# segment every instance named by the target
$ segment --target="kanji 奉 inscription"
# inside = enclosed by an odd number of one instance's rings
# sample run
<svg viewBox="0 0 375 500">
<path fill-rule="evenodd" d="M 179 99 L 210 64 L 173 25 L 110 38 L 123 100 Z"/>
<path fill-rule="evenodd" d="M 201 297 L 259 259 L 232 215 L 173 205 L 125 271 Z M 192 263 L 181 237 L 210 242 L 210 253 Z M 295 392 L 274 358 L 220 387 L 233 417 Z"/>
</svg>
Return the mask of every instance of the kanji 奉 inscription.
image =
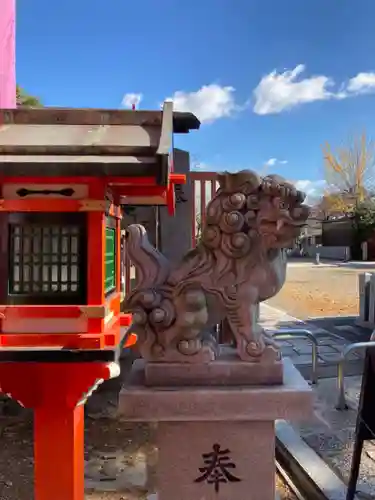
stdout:
<svg viewBox="0 0 375 500">
<path fill-rule="evenodd" d="M 214 486 L 215 492 L 219 493 L 221 483 L 234 483 L 241 482 L 241 479 L 230 472 L 230 469 L 236 469 L 236 464 L 231 459 L 229 455 L 231 450 L 227 449 L 222 450 L 220 444 L 213 444 L 213 451 L 207 453 L 203 453 L 202 456 L 204 462 L 204 466 L 199 468 L 200 476 L 195 479 L 194 483 L 201 483 L 205 482 Z"/>
</svg>

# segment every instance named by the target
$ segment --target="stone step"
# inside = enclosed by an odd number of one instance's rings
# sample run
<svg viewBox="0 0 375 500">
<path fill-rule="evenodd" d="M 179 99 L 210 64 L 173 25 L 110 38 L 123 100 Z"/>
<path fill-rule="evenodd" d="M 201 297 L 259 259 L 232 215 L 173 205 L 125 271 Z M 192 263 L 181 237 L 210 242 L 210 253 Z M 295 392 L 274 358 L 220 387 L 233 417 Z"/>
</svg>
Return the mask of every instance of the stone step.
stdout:
<svg viewBox="0 0 375 500">
<path fill-rule="evenodd" d="M 307 499 L 312 500 L 346 500 L 346 486 L 343 482 L 313 449 L 306 444 L 298 433 L 286 421 L 276 421 L 276 458 L 282 465 L 285 470 L 289 473 L 290 477 Z M 356 496 L 354 500 L 361 500 L 360 496 Z"/>
</svg>

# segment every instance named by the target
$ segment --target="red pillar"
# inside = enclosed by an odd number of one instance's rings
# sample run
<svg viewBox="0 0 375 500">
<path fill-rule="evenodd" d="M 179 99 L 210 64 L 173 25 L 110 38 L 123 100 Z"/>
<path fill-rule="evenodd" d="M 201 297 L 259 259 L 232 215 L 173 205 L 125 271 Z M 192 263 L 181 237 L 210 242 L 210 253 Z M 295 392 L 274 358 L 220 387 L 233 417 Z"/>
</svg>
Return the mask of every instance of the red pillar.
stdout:
<svg viewBox="0 0 375 500">
<path fill-rule="evenodd" d="M 84 404 L 91 391 L 96 388 L 98 381 L 103 381 L 119 374 L 119 366 L 114 363 L 36 363 L 30 362 L 16 363 L 0 363 L 0 385 L 2 392 L 7 393 L 26 407 L 34 409 L 34 461 L 35 473 L 34 480 L 35 500 L 84 500 Z"/>
<path fill-rule="evenodd" d="M 34 487 L 36 500 L 82 500 L 84 496 L 84 406 L 81 405 L 73 409 L 48 405 L 35 411 L 34 424 L 34 459 L 35 463 L 34 474 Z"/>
</svg>

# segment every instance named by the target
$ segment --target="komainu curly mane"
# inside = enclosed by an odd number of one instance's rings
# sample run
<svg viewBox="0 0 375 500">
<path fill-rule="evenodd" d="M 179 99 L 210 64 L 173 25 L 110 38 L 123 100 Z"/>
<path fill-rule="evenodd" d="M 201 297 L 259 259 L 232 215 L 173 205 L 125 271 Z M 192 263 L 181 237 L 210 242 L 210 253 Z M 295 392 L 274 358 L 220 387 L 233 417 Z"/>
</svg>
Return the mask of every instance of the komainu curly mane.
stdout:
<svg viewBox="0 0 375 500">
<path fill-rule="evenodd" d="M 268 176 L 262 179 L 255 172 L 243 171 L 235 174 L 225 173 L 218 176 L 219 188 L 207 207 L 201 239 L 197 246 L 186 254 L 178 266 L 172 269 L 167 260 L 148 241 L 145 229 L 138 225 L 129 225 L 127 251 L 139 274 L 138 285 L 126 300 L 126 307 L 134 314 L 132 329 L 138 334 L 141 353 L 146 360 L 192 362 L 206 362 L 214 359 L 216 352 L 214 342 L 208 333 L 209 329 L 220 320 L 226 319 L 237 344 L 238 353 L 241 359 L 254 362 L 264 361 L 271 362 L 279 359 L 279 351 L 272 340 L 266 336 L 257 323 L 257 313 L 259 302 L 276 294 L 284 284 L 286 267 L 285 248 L 289 247 L 298 236 L 308 216 L 309 210 L 303 205 L 304 195 L 279 176 Z"/>
</svg>

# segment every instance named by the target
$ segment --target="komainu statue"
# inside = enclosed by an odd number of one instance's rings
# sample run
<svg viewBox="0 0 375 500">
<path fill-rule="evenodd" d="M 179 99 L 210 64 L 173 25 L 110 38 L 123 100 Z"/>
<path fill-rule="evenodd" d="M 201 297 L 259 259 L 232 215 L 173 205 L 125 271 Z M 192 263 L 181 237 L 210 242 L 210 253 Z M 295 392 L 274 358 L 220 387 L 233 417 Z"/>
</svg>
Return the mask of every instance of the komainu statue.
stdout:
<svg viewBox="0 0 375 500">
<path fill-rule="evenodd" d="M 278 347 L 257 323 L 259 303 L 275 295 L 284 284 L 286 272 L 286 248 L 291 246 L 300 233 L 309 213 L 308 207 L 302 204 L 306 196 L 279 176 L 273 175 L 262 178 L 252 171 L 242 171 L 237 173 L 223 173 L 218 176 L 219 188 L 207 207 L 201 238 L 197 246 L 188 252 L 178 266 L 172 267 L 163 255 L 150 244 L 143 226 L 135 225 L 128 226 L 127 249 L 130 260 L 137 269 L 137 286 L 127 297 L 126 310 L 133 313 L 132 331 L 138 334 L 140 352 L 145 361 L 195 363 L 208 363 L 216 358 L 218 349 L 214 339 L 210 333 L 216 324 L 225 318 L 235 339 L 239 357 L 243 361 L 272 363 L 281 359 Z"/>
</svg>

